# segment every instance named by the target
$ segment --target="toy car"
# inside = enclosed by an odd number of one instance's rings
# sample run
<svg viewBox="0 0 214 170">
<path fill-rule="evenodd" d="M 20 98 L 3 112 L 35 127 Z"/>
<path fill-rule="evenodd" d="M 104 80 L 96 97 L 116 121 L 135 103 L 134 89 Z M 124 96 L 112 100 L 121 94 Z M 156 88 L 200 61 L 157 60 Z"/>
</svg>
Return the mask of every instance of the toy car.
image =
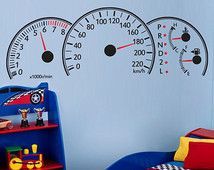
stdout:
<svg viewBox="0 0 214 170">
<path fill-rule="evenodd" d="M 12 121 L 5 119 L 1 119 L 0 117 L 0 129 L 7 128 L 8 129 L 12 129 L 13 127 Z"/>
</svg>

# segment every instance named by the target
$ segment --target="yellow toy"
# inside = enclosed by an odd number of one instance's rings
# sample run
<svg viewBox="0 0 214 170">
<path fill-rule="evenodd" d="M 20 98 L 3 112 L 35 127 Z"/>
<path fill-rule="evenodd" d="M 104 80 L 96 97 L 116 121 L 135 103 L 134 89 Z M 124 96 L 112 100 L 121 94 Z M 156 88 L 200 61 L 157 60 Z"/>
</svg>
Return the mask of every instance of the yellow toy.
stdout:
<svg viewBox="0 0 214 170">
<path fill-rule="evenodd" d="M 44 163 L 43 162 L 43 154 L 37 154 L 38 146 L 37 144 L 33 144 L 32 147 L 32 152 L 33 153 L 29 154 L 29 149 L 24 149 L 24 155 L 23 152 L 22 154 L 23 150 L 21 147 L 7 147 L 6 149 L 8 161 L 8 165 L 10 169 L 11 170 L 31 169 L 35 168 L 38 169 L 42 167 L 43 167 Z"/>
</svg>

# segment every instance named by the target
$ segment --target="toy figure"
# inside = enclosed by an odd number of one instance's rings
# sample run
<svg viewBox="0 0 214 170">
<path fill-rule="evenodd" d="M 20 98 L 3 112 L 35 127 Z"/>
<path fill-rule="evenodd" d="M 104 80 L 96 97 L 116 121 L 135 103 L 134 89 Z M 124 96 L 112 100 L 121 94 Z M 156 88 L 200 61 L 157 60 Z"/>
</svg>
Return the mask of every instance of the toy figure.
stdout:
<svg viewBox="0 0 214 170">
<path fill-rule="evenodd" d="M 19 111 L 19 114 L 20 112 L 22 116 L 21 125 L 20 127 L 29 127 L 30 125 L 28 123 L 27 115 L 30 111 L 29 107 L 28 109 L 21 109 L 17 110 Z"/>
<path fill-rule="evenodd" d="M 45 125 L 43 120 L 42 115 L 45 110 L 44 106 L 43 108 L 34 108 L 35 113 L 37 114 L 36 125 L 37 126 L 44 126 Z"/>
</svg>

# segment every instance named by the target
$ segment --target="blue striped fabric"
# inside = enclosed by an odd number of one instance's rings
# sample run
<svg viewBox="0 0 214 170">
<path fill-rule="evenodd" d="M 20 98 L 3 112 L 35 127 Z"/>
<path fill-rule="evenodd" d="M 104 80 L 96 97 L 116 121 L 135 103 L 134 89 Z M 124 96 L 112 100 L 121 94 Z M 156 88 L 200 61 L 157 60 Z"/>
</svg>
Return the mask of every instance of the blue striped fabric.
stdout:
<svg viewBox="0 0 214 170">
<path fill-rule="evenodd" d="M 182 162 L 175 161 L 166 163 L 166 164 L 175 165 L 173 166 L 183 167 L 184 163 Z"/>
<path fill-rule="evenodd" d="M 188 170 L 186 169 L 185 169 L 181 166 L 175 166 L 178 165 L 183 165 L 178 162 L 169 162 L 169 163 L 158 165 L 149 169 L 150 170 L 154 169 L 155 170 Z"/>
</svg>

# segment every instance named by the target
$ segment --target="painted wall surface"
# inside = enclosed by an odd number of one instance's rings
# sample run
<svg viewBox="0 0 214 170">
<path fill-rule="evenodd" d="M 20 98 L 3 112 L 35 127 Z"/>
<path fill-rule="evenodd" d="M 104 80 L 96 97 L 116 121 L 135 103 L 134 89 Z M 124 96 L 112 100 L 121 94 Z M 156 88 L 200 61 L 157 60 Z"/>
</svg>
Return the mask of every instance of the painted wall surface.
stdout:
<svg viewBox="0 0 214 170">
<path fill-rule="evenodd" d="M 1 77 L 0 86 L 15 84 L 29 86 L 36 86 L 42 81 L 46 81 L 50 84 L 50 89 L 57 93 L 59 101 L 63 130 L 67 167 L 68 170 L 72 169 L 77 170 L 100 170 L 106 168 L 115 161 L 125 155 L 137 152 L 154 150 L 168 151 L 175 150 L 178 144 L 179 136 L 183 135 L 190 130 L 200 127 L 209 128 L 213 128 L 213 64 L 214 28 L 213 30 L 214 2 L 210 0 L 133 0 L 114 1 L 110 0 L 89 1 L 77 0 L 79 1 L 66 0 L 56 1 L 50 0 L 9 0 L 1 2 L 0 11 L 1 18 L 0 37 L 0 44 L 1 48 L 0 53 L 1 64 L 0 69 Z M 32 58 L 29 62 L 29 65 L 22 69 L 36 71 L 46 69 L 54 76 L 50 79 L 30 79 L 24 75 L 10 80 L 6 68 L 6 58 L 8 46 L 15 35 L 23 26 L 32 21 L 44 17 L 60 17 L 73 23 L 80 17 L 89 11 L 98 8 L 108 6 L 122 8 L 132 12 L 139 17 L 146 23 L 155 18 L 163 16 L 171 16 L 181 18 L 189 22 L 197 28 L 202 35 L 207 45 L 209 54 L 208 67 L 205 77 L 200 74 L 187 76 L 182 72 L 178 62 L 178 56 L 169 54 L 170 62 L 175 58 L 174 62 L 168 64 L 169 74 L 165 75 L 160 75 L 159 60 L 157 56 L 151 74 L 133 74 L 130 70 L 130 61 L 126 59 L 131 55 L 130 50 L 124 50 L 119 57 L 115 56 L 111 58 L 103 55 L 99 48 L 100 43 L 113 37 L 113 40 L 124 45 L 129 42 L 123 41 L 124 38 L 119 29 L 108 29 L 108 33 L 112 35 L 106 34 L 106 29 L 100 30 L 91 34 L 91 37 L 85 40 L 87 50 L 83 51 L 83 59 L 80 70 L 76 71 L 69 76 L 65 73 L 61 59 L 62 57 L 62 51 L 56 51 L 57 64 L 56 62 L 54 68 L 49 68 L 50 63 L 36 63 L 37 57 L 42 57 L 36 55 L 42 46 L 40 41 L 34 43 L 37 48 L 33 48 L 28 55 Z M 62 50 L 62 45 L 56 47 L 57 41 L 48 41 L 49 46 Z M 114 39 L 115 35 L 118 39 Z"/>
</svg>

